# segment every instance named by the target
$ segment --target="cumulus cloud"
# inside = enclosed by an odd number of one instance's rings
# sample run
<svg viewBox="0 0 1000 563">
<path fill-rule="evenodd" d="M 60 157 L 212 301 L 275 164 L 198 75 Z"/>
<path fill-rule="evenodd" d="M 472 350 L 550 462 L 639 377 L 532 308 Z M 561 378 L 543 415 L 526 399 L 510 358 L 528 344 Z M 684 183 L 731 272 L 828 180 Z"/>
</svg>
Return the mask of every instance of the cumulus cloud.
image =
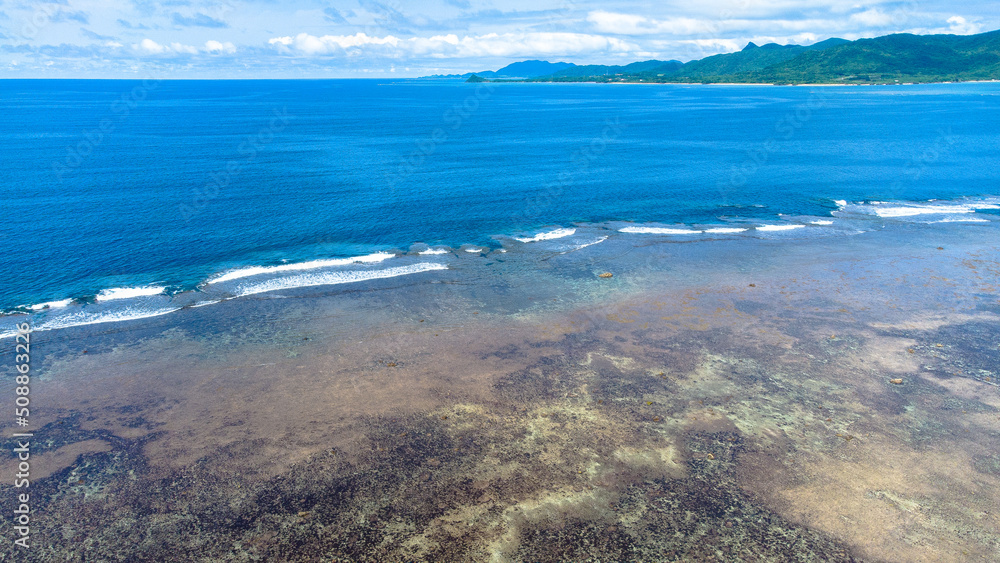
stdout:
<svg viewBox="0 0 1000 563">
<path fill-rule="evenodd" d="M 192 55 L 200 53 L 197 47 L 176 42 L 172 42 L 168 44 L 161 44 L 149 38 L 145 38 L 137 44 L 133 45 L 133 49 L 140 53 L 158 55 Z"/>
<path fill-rule="evenodd" d="M 883 27 L 892 24 L 894 20 L 893 16 L 878 9 L 872 8 L 859 13 L 855 13 L 850 16 L 850 21 L 869 27 Z"/>
<path fill-rule="evenodd" d="M 149 53 L 158 54 L 164 53 L 167 49 L 165 46 L 161 45 L 154 41 L 150 39 L 146 38 L 141 41 L 137 46 L 138 50 L 144 51 Z"/>
<path fill-rule="evenodd" d="M 428 37 L 399 38 L 394 36 L 374 37 L 362 33 L 344 36 L 315 36 L 303 32 L 298 35 L 272 38 L 268 43 L 281 52 L 286 54 L 307 55 L 354 55 L 369 51 L 385 56 L 419 56 L 435 58 L 504 57 L 531 56 L 552 56 L 591 53 L 626 53 L 639 50 L 636 46 L 619 39 L 590 34 L 547 32 L 493 34 L 460 37 L 454 34 L 439 35 Z"/>
<path fill-rule="evenodd" d="M 679 44 L 694 55 L 687 58 L 691 59 L 700 58 L 709 53 L 725 53 L 738 51 L 747 45 L 748 41 L 719 38 L 714 38 L 710 39 L 692 39 L 679 41 Z"/>
<path fill-rule="evenodd" d="M 700 0 L 695 3 L 677 0 L 646 3 L 585 0 L 548 4 L 509 0 L 441 0 L 437 2 L 407 3 L 396 0 L 366 0 L 281 3 L 273 0 L 227 0 L 221 4 L 190 0 L 113 0 L 104 3 L 78 0 L 0 0 L 0 52 L 15 56 L 23 68 L 41 66 L 45 56 L 73 72 L 82 67 L 114 76 L 140 58 L 144 64 L 177 73 L 202 72 L 201 76 L 226 76 L 259 70 L 261 76 L 356 74 L 360 72 L 389 72 L 393 64 L 410 75 L 496 68 L 513 61 L 534 58 L 589 63 L 619 64 L 652 58 L 688 60 L 741 49 L 748 41 L 809 44 L 831 37 L 854 39 L 900 32 L 973 34 L 1000 26 L 993 4 L 979 0 L 956 5 L 942 0 Z M 23 32 L 24 22 L 34 22 L 38 30 Z M 298 58 L 292 66 L 287 57 Z"/>
<path fill-rule="evenodd" d="M 196 47 L 179 43 L 174 42 L 170 44 L 170 49 L 174 52 L 184 54 L 197 54 L 198 50 Z"/>
<path fill-rule="evenodd" d="M 294 37 L 288 36 L 269 39 L 269 44 L 277 47 L 281 52 L 311 55 L 319 55 L 339 53 L 356 47 L 390 45 L 394 47 L 398 45 L 401 40 L 393 36 L 387 36 L 382 38 L 370 37 L 363 32 L 352 36 L 337 36 L 327 35 L 319 37 L 304 33 L 300 33 Z"/>
<path fill-rule="evenodd" d="M 221 42 L 213 40 L 206 41 L 204 50 L 209 53 L 236 53 L 236 48 L 234 44 L 230 42 Z"/>
<path fill-rule="evenodd" d="M 980 24 L 967 21 L 964 17 L 956 15 L 946 20 L 950 27 L 950 32 L 957 34 L 975 34 L 981 32 L 981 26 Z"/>
</svg>

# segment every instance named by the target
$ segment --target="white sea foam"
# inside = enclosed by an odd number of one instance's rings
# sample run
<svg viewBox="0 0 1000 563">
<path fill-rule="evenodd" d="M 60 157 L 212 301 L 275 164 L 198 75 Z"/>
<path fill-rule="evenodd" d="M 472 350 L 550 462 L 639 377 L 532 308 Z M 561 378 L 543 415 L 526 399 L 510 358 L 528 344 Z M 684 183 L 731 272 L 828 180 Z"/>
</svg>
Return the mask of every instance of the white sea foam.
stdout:
<svg viewBox="0 0 1000 563">
<path fill-rule="evenodd" d="M 66 307 L 72 303 L 74 299 L 71 298 L 32 305 L 29 308 L 34 311 L 38 311 L 46 309 L 53 309 Z"/>
<path fill-rule="evenodd" d="M 847 201 L 845 200 L 835 200 L 835 202 L 839 208 L 844 209 L 847 205 Z"/>
<path fill-rule="evenodd" d="M 804 225 L 763 225 L 755 227 L 757 231 L 783 231 L 796 229 L 800 228 L 804 228 Z"/>
<path fill-rule="evenodd" d="M 598 244 L 608 239 L 607 235 L 599 238 L 590 242 L 584 243 L 574 246 L 571 250 L 576 251 L 574 250 L 579 250 L 586 247 Z"/>
<path fill-rule="evenodd" d="M 878 206 L 874 207 L 874 213 L 880 217 L 887 218 L 909 217 L 927 214 L 964 214 L 973 213 L 979 209 L 1000 209 L 1000 206 L 993 204 L 982 203 L 978 204 L 912 204 L 883 207 Z"/>
<path fill-rule="evenodd" d="M 214 284 L 257 275 L 278 273 L 283 272 L 315 269 L 348 265 L 358 263 L 377 263 L 395 257 L 395 254 L 387 252 L 378 252 L 372 254 L 348 258 L 328 259 L 321 259 L 300 263 L 287 264 L 275 266 L 256 266 L 238 269 L 217 276 L 208 280 L 206 284 Z"/>
<path fill-rule="evenodd" d="M 211 300 L 196 303 L 190 306 L 194 308 L 215 304 L 216 304 L 222 301 L 221 300 L 216 299 L 218 300 Z"/>
<path fill-rule="evenodd" d="M 466 252 L 473 253 L 477 253 L 482 252 L 482 249 L 475 247 L 468 247 L 463 249 Z"/>
<path fill-rule="evenodd" d="M 706 229 L 704 232 L 708 233 L 723 234 L 743 232 L 749 229 L 744 228 L 718 227 Z"/>
<path fill-rule="evenodd" d="M 145 286 L 141 287 L 129 287 L 106 289 L 101 291 L 96 297 L 96 301 L 101 302 L 147 296 L 159 295 L 165 291 L 165 287 L 159 286 Z"/>
<path fill-rule="evenodd" d="M 981 223 L 989 223 L 990 221 L 986 219 L 973 217 L 966 218 L 958 217 L 951 217 L 929 222 L 932 223 L 953 223 L 958 222 Z"/>
<path fill-rule="evenodd" d="M 34 328 L 35 331 L 41 331 L 112 322 L 117 322 L 142 319 L 164 315 L 179 310 L 179 307 L 152 309 L 138 309 L 129 307 L 122 309 L 92 313 L 82 311 L 54 318 Z"/>
<path fill-rule="evenodd" d="M 434 255 L 447 254 L 451 251 L 441 248 L 432 248 L 420 252 L 417 254 L 424 255 Z"/>
<path fill-rule="evenodd" d="M 685 229 L 650 227 L 627 227 L 620 229 L 620 232 L 627 233 L 654 234 L 687 235 L 699 234 L 703 231 Z"/>
<path fill-rule="evenodd" d="M 886 207 L 874 207 L 874 213 L 880 217 L 888 218 L 899 217 L 905 217 L 928 214 L 967 213 L 971 213 L 976 210 L 970 208 L 964 209 L 954 206 L 931 205 L 927 206 L 908 206 Z"/>
<path fill-rule="evenodd" d="M 811 221 L 810 223 L 814 225 L 820 225 L 824 226 L 833 224 L 833 221 L 829 220 L 817 220 L 815 221 Z"/>
<path fill-rule="evenodd" d="M 379 270 L 338 271 L 319 273 L 302 274 L 268 280 L 260 283 L 241 286 L 238 290 L 238 296 L 243 296 L 279 290 L 324 285 L 333 285 L 395 277 L 429 271 L 447 269 L 447 265 L 436 263 L 419 263 L 411 265 L 392 267 Z"/>
<path fill-rule="evenodd" d="M 575 234 L 576 230 L 575 228 L 561 228 L 556 230 L 540 233 L 532 237 L 525 238 L 515 237 L 513 238 L 523 243 L 527 243 L 561 238 Z"/>
<path fill-rule="evenodd" d="M 15 330 L 14 331 L 2 332 L 0 332 L 0 340 L 8 338 L 12 338 L 16 336 L 19 332 Z"/>
</svg>

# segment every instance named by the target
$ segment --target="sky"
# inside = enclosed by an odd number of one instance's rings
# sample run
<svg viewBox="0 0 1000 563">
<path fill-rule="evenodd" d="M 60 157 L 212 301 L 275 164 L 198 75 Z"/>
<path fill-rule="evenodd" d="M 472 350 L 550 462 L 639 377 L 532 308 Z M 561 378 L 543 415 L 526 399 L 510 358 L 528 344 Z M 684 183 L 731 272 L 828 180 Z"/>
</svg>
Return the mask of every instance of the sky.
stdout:
<svg viewBox="0 0 1000 563">
<path fill-rule="evenodd" d="M 0 78 L 302 78 L 407 77 L 497 69 L 517 60 L 536 59 L 587 64 L 621 64 L 650 59 L 686 61 L 738 50 L 748 43 L 809 44 L 832 37 L 854 39 L 900 32 L 969 34 L 1000 29 L 1000 13 L 994 1 L 915 0 L 858 2 L 849 0 L 665 0 L 656 3 L 606 0 L 433 0 L 409 3 L 396 0 L 289 1 L 279 0 L 71 0 L 40 1 L 0 0 Z"/>
</svg>

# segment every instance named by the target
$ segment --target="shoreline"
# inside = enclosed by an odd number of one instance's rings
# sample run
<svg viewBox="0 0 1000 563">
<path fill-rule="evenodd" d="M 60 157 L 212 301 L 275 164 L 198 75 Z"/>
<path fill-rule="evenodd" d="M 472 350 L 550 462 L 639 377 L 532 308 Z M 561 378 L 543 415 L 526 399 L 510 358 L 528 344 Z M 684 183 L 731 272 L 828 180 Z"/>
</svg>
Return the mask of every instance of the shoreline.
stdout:
<svg viewBox="0 0 1000 563">
<path fill-rule="evenodd" d="M 530 260 L 551 252 L 575 252 L 599 243 L 601 247 L 643 242 L 667 243 L 671 242 L 702 243 L 725 239 L 737 244 L 754 245 L 754 241 L 785 240 L 786 234 L 807 239 L 830 236 L 845 237 L 849 231 L 872 232 L 884 228 L 882 214 L 889 214 L 896 228 L 933 228 L 936 217 L 946 217 L 957 229 L 997 225 L 992 213 L 978 213 L 997 207 L 995 196 L 942 201 L 859 204 L 837 203 L 838 207 L 829 217 L 796 216 L 768 222 L 760 220 L 714 224 L 671 224 L 619 221 L 540 227 L 528 235 L 493 235 L 493 246 L 447 246 L 416 243 L 407 248 L 379 249 L 368 255 L 338 258 L 322 256 L 303 257 L 299 262 L 276 261 L 269 264 L 248 263 L 210 274 L 192 289 L 170 290 L 166 284 L 104 288 L 89 298 L 63 299 L 23 306 L 0 316 L 0 339 L 14 335 L 18 322 L 31 321 L 37 331 L 60 330 L 73 326 L 132 321 L 146 317 L 167 316 L 184 309 L 215 306 L 221 302 L 284 291 L 296 291 L 318 285 L 316 291 L 339 291 L 334 286 L 343 286 L 345 291 L 379 278 L 415 278 L 401 283 L 421 283 L 433 281 L 442 270 L 466 271 L 477 260 Z M 950 219 L 949 210 L 960 219 Z"/>
<path fill-rule="evenodd" d="M 578 560 L 583 536 L 589 550 L 613 561 L 672 551 L 680 559 L 752 552 L 792 561 L 815 556 L 829 561 L 983 558 L 998 549 L 993 516 L 969 518 L 968 510 L 987 513 L 1000 494 L 1000 478 L 987 454 L 1000 447 L 995 421 L 1000 403 L 992 352 L 977 344 L 997 335 L 1000 305 L 989 271 L 1000 271 L 995 241 L 926 230 L 923 238 L 879 232 L 831 252 L 817 253 L 823 241 L 793 247 L 765 241 L 752 256 L 721 241 L 703 252 L 686 243 L 636 246 L 625 254 L 610 251 L 593 264 L 563 254 L 550 259 L 551 272 L 497 284 L 488 277 L 461 284 L 408 284 L 333 294 L 317 292 L 196 309 L 138 331 L 69 330 L 31 341 L 40 357 L 32 390 L 46 441 L 33 459 L 36 534 L 51 539 L 47 555 L 101 555 L 106 548 L 148 559 L 196 550 L 220 558 L 238 542 L 245 554 L 272 559 L 285 552 L 360 560 Z M 66 520 L 83 494 L 101 525 Z M 160 535 L 167 525 L 201 529 L 198 535 Z M 66 537 L 106 544 L 95 552 Z M 942 537 L 935 532 L 942 523 L 963 533 Z M 609 280 L 594 280 L 589 269 L 615 272 Z M 681 537 L 653 533 L 665 526 L 685 531 Z M 509 300 L 528 287 L 522 308 Z M 974 493 L 957 498 L 948 493 L 957 487 Z"/>
</svg>

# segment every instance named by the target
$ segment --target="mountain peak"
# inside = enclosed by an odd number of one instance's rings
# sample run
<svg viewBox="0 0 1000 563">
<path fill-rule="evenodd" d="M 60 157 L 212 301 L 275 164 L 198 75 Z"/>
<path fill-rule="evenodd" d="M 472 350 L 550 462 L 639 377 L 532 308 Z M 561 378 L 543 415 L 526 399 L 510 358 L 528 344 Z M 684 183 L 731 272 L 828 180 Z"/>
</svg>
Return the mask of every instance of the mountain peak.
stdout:
<svg viewBox="0 0 1000 563">
<path fill-rule="evenodd" d="M 745 51 L 758 48 L 756 44 L 752 42 L 748 42 L 748 43 L 745 48 L 741 51 Z"/>
</svg>

